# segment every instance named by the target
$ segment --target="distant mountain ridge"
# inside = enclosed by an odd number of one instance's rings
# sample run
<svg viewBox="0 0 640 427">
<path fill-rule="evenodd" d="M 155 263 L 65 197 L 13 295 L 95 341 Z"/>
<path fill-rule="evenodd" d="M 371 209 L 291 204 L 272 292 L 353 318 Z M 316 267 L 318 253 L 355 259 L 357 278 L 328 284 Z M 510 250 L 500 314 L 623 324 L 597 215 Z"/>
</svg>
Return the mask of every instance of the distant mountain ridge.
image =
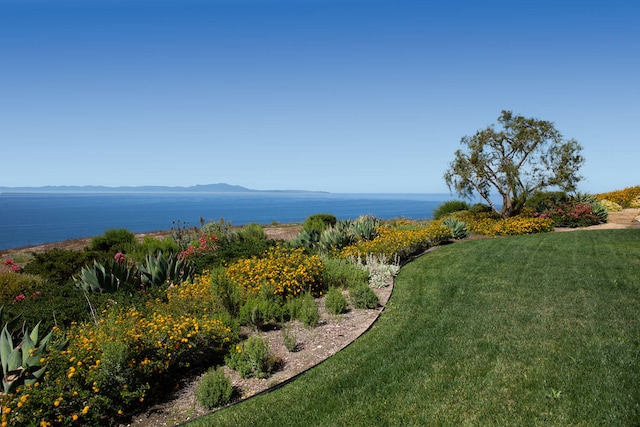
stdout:
<svg viewBox="0 0 640 427">
<path fill-rule="evenodd" d="M 180 186 L 121 186 L 117 187 L 99 186 L 52 186 L 30 187 L 0 187 L 0 193 L 249 193 L 254 192 L 259 193 L 270 192 L 293 193 L 325 193 L 327 192 L 300 190 L 257 190 L 251 189 L 237 185 L 232 185 L 224 183 L 219 183 L 215 184 L 199 185 L 186 187 Z"/>
</svg>

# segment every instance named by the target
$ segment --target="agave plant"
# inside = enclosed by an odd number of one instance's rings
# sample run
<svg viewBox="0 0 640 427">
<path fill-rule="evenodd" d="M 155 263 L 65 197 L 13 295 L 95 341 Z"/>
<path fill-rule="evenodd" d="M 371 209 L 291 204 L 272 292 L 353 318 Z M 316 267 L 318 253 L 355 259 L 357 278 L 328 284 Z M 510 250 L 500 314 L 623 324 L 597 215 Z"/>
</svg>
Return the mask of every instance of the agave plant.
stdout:
<svg viewBox="0 0 640 427">
<path fill-rule="evenodd" d="M 95 260 L 92 267 L 83 267 L 78 277 L 74 277 L 74 281 L 76 285 L 87 292 L 102 293 L 112 293 L 117 291 L 126 286 L 130 287 L 135 289 L 140 283 L 138 268 L 135 266 L 128 266 L 123 262 L 114 261 L 108 265 L 104 265 Z"/>
<path fill-rule="evenodd" d="M 328 253 L 334 249 L 338 250 L 353 243 L 353 236 L 346 225 L 341 226 L 337 225 L 328 228 L 322 231 L 318 244 L 319 250 L 324 253 Z"/>
<path fill-rule="evenodd" d="M 53 336 L 53 331 L 49 332 L 45 337 L 39 338 L 39 322 L 31 332 L 26 327 L 19 343 L 14 346 L 14 340 L 9 331 L 7 323 L 5 324 L 0 335 L 0 360 L 2 379 L 3 393 L 9 393 L 21 384 L 32 385 L 43 377 L 46 370 L 46 366 L 43 362 L 44 355 L 47 353 L 49 344 Z M 66 341 L 56 345 L 57 349 L 61 350 L 67 345 Z"/>
<path fill-rule="evenodd" d="M 313 250 L 317 247 L 320 237 L 320 233 L 315 229 L 305 230 L 304 228 L 292 242 L 291 241 L 292 246 L 304 248 L 309 250 Z"/>
<path fill-rule="evenodd" d="M 364 215 L 359 217 L 351 223 L 351 233 L 359 240 L 373 240 L 377 235 L 377 230 L 380 224 L 381 224 L 381 220 L 371 215 Z"/>
<path fill-rule="evenodd" d="M 195 272 L 195 270 L 191 263 L 172 254 L 166 257 L 160 251 L 155 257 L 151 254 L 147 255 L 145 265 L 140 267 L 141 278 L 143 285 L 148 285 L 161 286 L 167 284 L 178 284 L 192 279 Z"/>
<path fill-rule="evenodd" d="M 453 238 L 457 240 L 463 239 L 469 236 L 468 230 L 465 222 L 456 219 L 451 217 L 448 217 L 442 221 L 442 225 L 450 229 Z"/>
<path fill-rule="evenodd" d="M 592 213 L 598 217 L 601 224 L 602 223 L 606 223 L 608 220 L 608 210 L 606 206 L 602 203 L 597 201 L 591 204 L 592 206 Z"/>
</svg>

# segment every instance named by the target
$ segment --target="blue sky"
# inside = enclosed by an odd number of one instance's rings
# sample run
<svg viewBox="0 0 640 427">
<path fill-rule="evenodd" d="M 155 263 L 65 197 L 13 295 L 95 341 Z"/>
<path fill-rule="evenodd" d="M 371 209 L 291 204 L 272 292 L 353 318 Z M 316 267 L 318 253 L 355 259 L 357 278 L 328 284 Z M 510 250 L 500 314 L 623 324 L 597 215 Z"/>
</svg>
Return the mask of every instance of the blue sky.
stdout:
<svg viewBox="0 0 640 427">
<path fill-rule="evenodd" d="M 553 122 L 566 139 L 574 138 L 584 146 L 581 191 L 598 193 L 640 184 L 640 139 L 640 1 L 592 1 L 354 0 L 94 0 L 88 1 L 0 0 L 0 186 L 83 185 L 159 185 L 182 186 L 223 182 L 258 189 L 300 189 L 336 192 L 413 193 L 449 192 L 442 177 L 463 137 L 496 122 L 502 109 Z"/>
</svg>

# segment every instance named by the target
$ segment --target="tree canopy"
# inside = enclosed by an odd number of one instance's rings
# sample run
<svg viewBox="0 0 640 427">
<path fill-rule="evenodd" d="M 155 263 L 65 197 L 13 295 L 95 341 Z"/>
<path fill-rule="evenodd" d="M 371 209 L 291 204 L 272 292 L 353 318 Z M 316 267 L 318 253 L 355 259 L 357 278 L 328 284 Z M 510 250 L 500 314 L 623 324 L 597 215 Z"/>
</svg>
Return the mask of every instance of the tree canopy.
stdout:
<svg viewBox="0 0 640 427">
<path fill-rule="evenodd" d="M 534 191 L 552 187 L 568 192 L 575 191 L 577 183 L 583 178 L 577 172 L 585 160 L 580 154 L 582 147 L 575 139 L 565 140 L 552 122 L 515 115 L 510 111 L 503 110 L 498 120 L 502 129 L 496 130 L 493 124 L 471 136 L 464 136 L 461 140 L 464 150 L 460 149 L 455 152 L 455 157 L 444 174 L 444 178 L 450 190 L 455 190 L 459 196 L 469 198 L 475 193 L 479 194 L 495 211 L 506 217 L 517 215 L 521 210 L 528 196 Z M 499 210 L 490 198 L 491 194 L 496 192 L 502 197 L 502 206 Z"/>
</svg>

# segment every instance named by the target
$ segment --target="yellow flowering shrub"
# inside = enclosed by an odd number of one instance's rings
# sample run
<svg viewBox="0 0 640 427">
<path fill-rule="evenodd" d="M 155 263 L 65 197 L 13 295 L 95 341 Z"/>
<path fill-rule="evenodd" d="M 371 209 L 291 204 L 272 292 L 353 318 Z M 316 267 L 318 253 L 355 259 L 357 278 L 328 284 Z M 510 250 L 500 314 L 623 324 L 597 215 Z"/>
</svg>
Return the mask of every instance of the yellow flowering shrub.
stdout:
<svg viewBox="0 0 640 427">
<path fill-rule="evenodd" d="M 465 222 L 468 228 L 473 232 L 490 236 L 509 236 L 526 234 L 530 234 L 553 231 L 553 219 L 527 216 L 517 216 L 504 219 L 495 217 L 492 213 L 479 213 L 466 212 L 462 213 L 457 213 L 455 217 Z"/>
<path fill-rule="evenodd" d="M 606 199 L 603 199 L 599 201 L 605 208 L 608 212 L 617 212 L 622 211 L 623 208 L 617 203 L 610 201 Z"/>
<path fill-rule="evenodd" d="M 268 286 L 272 293 L 286 299 L 294 297 L 306 291 L 310 291 L 313 295 L 318 295 L 322 292 L 323 286 L 322 278 L 323 272 L 323 265 L 319 255 L 306 255 L 303 249 L 289 249 L 279 245 L 268 250 L 262 256 L 239 260 L 228 267 L 226 273 L 229 279 L 241 288 L 245 298 L 258 295 L 264 286 Z"/>
<path fill-rule="evenodd" d="M 145 306 L 137 308 L 112 306 L 95 315 L 95 322 L 74 323 L 63 333 L 57 329 L 58 339 L 68 339 L 68 346 L 63 350 L 50 352 L 47 357 L 47 370 L 43 384 L 22 387 L 14 393 L 0 397 L 0 403 L 3 407 L 1 420 L 14 425 L 112 425 L 115 418 L 153 396 L 153 392 L 161 392 L 164 388 L 157 385 L 176 383 L 181 373 L 193 364 L 206 362 L 225 353 L 238 339 L 237 331 L 209 312 L 211 294 L 208 285 L 210 277 L 203 275 L 194 279 L 193 283 L 186 283 L 167 290 L 167 297 L 149 301 Z"/>
<path fill-rule="evenodd" d="M 636 208 L 640 207 L 640 186 L 636 186 L 632 187 L 628 187 L 622 190 L 617 190 L 610 192 L 595 195 L 598 200 L 607 200 L 611 202 L 616 203 L 623 208 Z"/>
<path fill-rule="evenodd" d="M 432 245 L 436 245 L 451 238 L 451 233 L 450 229 L 442 225 L 441 221 L 432 221 L 427 224 L 410 222 L 405 220 L 397 220 L 392 222 L 388 222 L 378 227 L 377 237 L 372 240 L 358 242 L 342 249 L 337 255 L 342 258 L 365 259 L 369 255 L 391 260 L 398 258 L 405 260 L 412 255 L 428 249 Z"/>
</svg>

